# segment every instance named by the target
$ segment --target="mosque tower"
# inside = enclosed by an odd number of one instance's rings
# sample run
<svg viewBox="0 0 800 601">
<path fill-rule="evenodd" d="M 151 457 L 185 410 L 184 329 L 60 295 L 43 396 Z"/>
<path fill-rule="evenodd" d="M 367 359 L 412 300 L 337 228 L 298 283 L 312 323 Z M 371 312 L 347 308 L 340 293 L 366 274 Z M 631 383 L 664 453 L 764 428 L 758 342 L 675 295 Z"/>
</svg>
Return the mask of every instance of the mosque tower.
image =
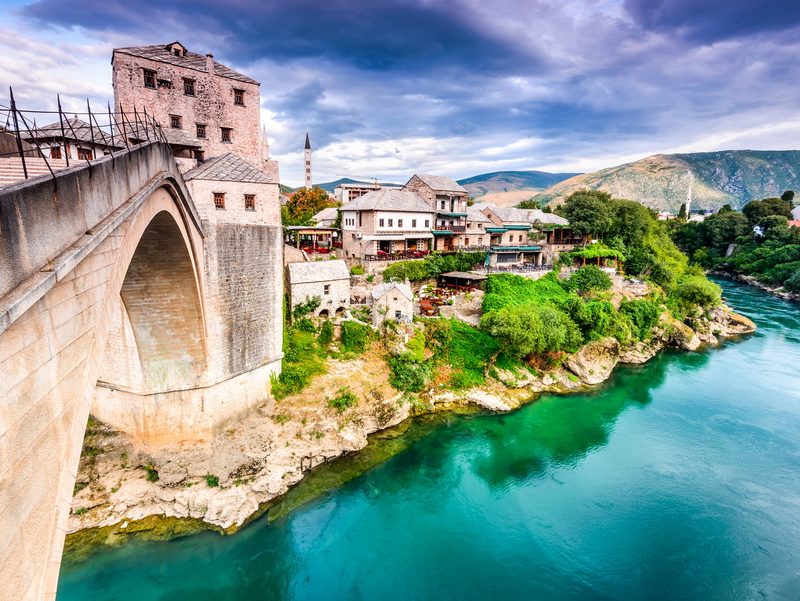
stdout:
<svg viewBox="0 0 800 601">
<path fill-rule="evenodd" d="M 311 159 L 312 151 L 309 137 L 308 132 L 306 132 L 305 147 L 304 151 L 305 165 L 305 189 L 312 189 L 312 182 Z"/>
</svg>

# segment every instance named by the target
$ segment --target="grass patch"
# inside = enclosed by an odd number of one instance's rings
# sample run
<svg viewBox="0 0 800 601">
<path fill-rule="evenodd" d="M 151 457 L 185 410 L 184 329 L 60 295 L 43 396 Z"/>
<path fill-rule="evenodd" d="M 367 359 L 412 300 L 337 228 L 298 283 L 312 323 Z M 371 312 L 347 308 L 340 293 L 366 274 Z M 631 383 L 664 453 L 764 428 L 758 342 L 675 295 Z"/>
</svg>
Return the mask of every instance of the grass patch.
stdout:
<svg viewBox="0 0 800 601">
<path fill-rule="evenodd" d="M 342 413 L 351 407 L 355 406 L 358 402 L 358 397 L 347 387 L 342 387 L 338 392 L 336 396 L 328 400 L 327 406 L 335 410 L 339 413 Z"/>
<path fill-rule="evenodd" d="M 219 487 L 219 479 L 217 476 L 210 474 L 205 475 L 205 480 L 208 487 Z"/>
</svg>

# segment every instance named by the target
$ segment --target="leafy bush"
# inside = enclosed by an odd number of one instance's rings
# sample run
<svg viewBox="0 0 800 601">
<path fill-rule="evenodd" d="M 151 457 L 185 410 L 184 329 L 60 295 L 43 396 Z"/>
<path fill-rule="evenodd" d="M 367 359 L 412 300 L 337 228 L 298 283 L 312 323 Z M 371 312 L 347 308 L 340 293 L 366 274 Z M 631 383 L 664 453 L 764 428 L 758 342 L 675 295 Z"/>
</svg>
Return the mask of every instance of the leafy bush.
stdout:
<svg viewBox="0 0 800 601">
<path fill-rule="evenodd" d="M 504 352 L 512 358 L 522 359 L 528 356 L 567 350 L 576 350 L 582 341 L 582 337 L 578 327 L 564 312 L 549 306 L 528 305 L 512 306 L 484 315 L 481 321 L 482 328 L 500 341 Z"/>
<path fill-rule="evenodd" d="M 784 286 L 787 290 L 791 292 L 800 293 L 800 268 L 795 273 L 784 282 Z"/>
<path fill-rule="evenodd" d="M 485 260 L 486 253 L 482 252 L 472 253 L 463 252 L 444 254 L 434 252 L 420 260 L 399 261 L 392 264 L 384 270 L 383 276 L 385 281 L 396 280 L 405 281 L 403 280 L 418 281 L 435 277 L 442 273 L 453 271 L 467 271 L 477 264 L 482 264 Z"/>
<path fill-rule="evenodd" d="M 348 387 L 342 387 L 338 392 L 336 396 L 328 400 L 328 406 L 340 413 L 357 404 L 358 402 L 358 398 Z"/>
<path fill-rule="evenodd" d="M 620 312 L 629 318 L 633 327 L 634 332 L 639 340 L 645 340 L 650 338 L 654 327 L 658 321 L 661 311 L 659 304 L 653 301 L 644 299 L 642 300 L 623 301 L 620 307 Z"/>
<path fill-rule="evenodd" d="M 580 268 L 564 282 L 564 286 L 569 290 L 574 290 L 586 294 L 595 291 L 609 290 L 612 286 L 612 282 L 609 276 L 601 269 L 592 265 L 588 265 Z"/>
<path fill-rule="evenodd" d="M 331 344 L 333 340 L 334 336 L 334 328 L 332 322 L 326 319 L 322 324 L 317 340 L 318 344 L 324 348 Z"/>
<path fill-rule="evenodd" d="M 205 475 L 205 479 L 207 486 L 212 487 L 219 487 L 219 479 L 217 476 L 210 474 Z"/>
<path fill-rule="evenodd" d="M 718 304 L 721 300 L 721 288 L 703 276 L 687 276 L 680 280 L 674 292 L 674 296 L 683 306 L 690 305 L 702 307 L 709 307 Z"/>
<path fill-rule="evenodd" d="M 615 312 L 612 304 L 607 301 L 586 301 L 574 295 L 565 306 L 565 310 L 580 329 L 585 341 L 593 341 L 608 336 L 613 321 Z"/>
<path fill-rule="evenodd" d="M 321 297 L 317 296 L 312 296 L 302 303 L 296 305 L 292 311 L 292 318 L 295 320 L 299 319 L 315 311 L 321 304 Z"/>
<path fill-rule="evenodd" d="M 499 310 L 506 307 L 533 304 L 541 305 L 548 304 L 558 306 L 564 303 L 570 295 L 561 285 L 555 273 L 551 273 L 536 280 L 512 274 L 501 274 L 491 275 L 487 278 L 483 303 L 483 310 L 484 314 Z"/>
<path fill-rule="evenodd" d="M 343 321 L 341 328 L 341 340 L 343 349 L 347 352 L 361 353 L 365 351 L 367 344 L 374 338 L 374 330 L 369 326 L 353 321 Z"/>
<path fill-rule="evenodd" d="M 366 272 L 365 271 L 364 267 L 362 265 L 358 264 L 353 266 L 350 271 L 351 275 L 362 275 Z"/>
<path fill-rule="evenodd" d="M 391 370 L 390 377 L 390 382 L 393 387 L 401 391 L 418 392 L 422 391 L 432 374 L 432 362 L 419 362 L 409 352 L 398 356 L 391 357 L 388 361 Z"/>
</svg>

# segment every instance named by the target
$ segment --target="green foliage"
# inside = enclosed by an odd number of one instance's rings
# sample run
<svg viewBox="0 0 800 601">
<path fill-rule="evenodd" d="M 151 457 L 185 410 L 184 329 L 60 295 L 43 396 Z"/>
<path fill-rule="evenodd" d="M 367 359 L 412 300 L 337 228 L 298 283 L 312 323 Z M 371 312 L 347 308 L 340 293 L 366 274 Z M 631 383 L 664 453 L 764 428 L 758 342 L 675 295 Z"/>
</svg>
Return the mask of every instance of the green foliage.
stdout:
<svg viewBox="0 0 800 601">
<path fill-rule="evenodd" d="M 800 265 L 793 274 L 784 281 L 784 287 L 791 292 L 800 293 Z"/>
<path fill-rule="evenodd" d="M 755 200 L 748 203 L 742 208 L 742 214 L 747 218 L 751 225 L 755 225 L 766 217 L 773 216 L 781 216 L 790 219 L 793 206 L 791 200 L 785 200 L 781 198 L 767 198 L 760 200 Z"/>
<path fill-rule="evenodd" d="M 314 296 L 309 298 L 305 301 L 295 306 L 292 312 L 292 318 L 296 320 L 306 316 L 314 312 L 321 304 L 321 296 Z"/>
<path fill-rule="evenodd" d="M 375 333 L 371 327 L 354 321 L 343 321 L 341 328 L 341 337 L 342 347 L 346 352 L 363 353 L 368 343 L 374 339 Z"/>
<path fill-rule="evenodd" d="M 522 359 L 529 356 L 562 351 L 576 351 L 583 340 L 578 326 L 563 312 L 550 306 L 528 305 L 509 306 L 484 315 L 481 321 L 481 327 L 501 342 L 504 353 L 513 358 Z"/>
<path fill-rule="evenodd" d="M 318 188 L 308 189 L 304 188 L 300 188 L 291 195 L 282 212 L 283 225 L 314 225 L 313 216 L 324 208 L 338 206 L 338 204 L 330 198 L 325 190 Z"/>
<path fill-rule="evenodd" d="M 421 392 L 425 387 L 432 374 L 432 363 L 417 361 L 411 353 L 406 353 L 398 356 L 390 357 L 388 361 L 390 369 L 390 382 L 393 387 L 401 391 L 416 392 Z"/>
<path fill-rule="evenodd" d="M 691 275 L 681 279 L 673 293 L 673 296 L 681 306 L 693 306 L 708 307 L 716 305 L 721 302 L 721 288 L 703 276 Z"/>
<path fill-rule="evenodd" d="M 358 398 L 347 386 L 339 389 L 336 396 L 328 400 L 328 406 L 340 413 L 341 413 L 354 406 L 358 403 Z"/>
<path fill-rule="evenodd" d="M 151 482 L 155 482 L 159 480 L 159 475 L 157 470 L 152 463 L 148 463 L 140 466 L 146 471 L 146 477 L 147 481 Z"/>
<path fill-rule="evenodd" d="M 642 299 L 643 300 L 622 301 L 619 311 L 622 315 L 627 316 L 633 327 L 633 332 L 639 340 L 646 340 L 651 337 L 653 329 L 658 321 L 661 311 L 659 304 L 651 300 Z"/>
<path fill-rule="evenodd" d="M 424 361 L 425 357 L 425 332 L 421 330 L 413 335 L 405 345 L 407 351 L 415 361 L 420 362 Z"/>
<path fill-rule="evenodd" d="M 580 234 L 589 234 L 601 236 L 605 235 L 612 227 L 612 213 L 609 205 L 611 198 L 610 194 L 596 190 L 580 190 L 571 194 L 560 208 L 560 212 L 569 222 L 573 230 Z"/>
<path fill-rule="evenodd" d="M 366 272 L 363 266 L 359 264 L 360 265 L 355 265 L 352 267 L 350 271 L 351 275 L 362 275 Z"/>
<path fill-rule="evenodd" d="M 449 320 L 450 334 L 450 342 L 447 347 L 443 347 L 440 356 L 452 367 L 453 371 L 451 375 L 450 386 L 456 389 L 462 389 L 480 385 L 485 381 L 484 372 L 491 359 L 500 349 L 500 345 L 497 340 L 476 328 L 457 320 Z"/>
<path fill-rule="evenodd" d="M 486 253 L 480 252 L 467 253 L 463 252 L 444 254 L 434 252 L 420 260 L 399 261 L 391 264 L 384 271 L 383 276 L 385 281 L 397 280 L 402 281 L 406 280 L 417 281 L 435 277 L 442 273 L 453 271 L 467 271 L 471 269 L 477 264 L 484 264 Z"/>
<path fill-rule="evenodd" d="M 599 339 L 609 335 L 615 313 L 613 305 L 607 301 L 585 301 L 579 297 L 573 296 L 568 301 L 565 308 L 570 317 L 577 325 L 582 333 L 583 339 L 587 342 Z"/>
<path fill-rule="evenodd" d="M 486 279 L 485 294 L 482 306 L 484 314 L 499 310 L 505 307 L 523 305 L 532 303 L 537 305 L 550 304 L 557 306 L 563 303 L 567 298 L 569 294 L 561 285 L 555 272 L 535 280 L 512 274 L 499 274 L 491 275 Z"/>
<path fill-rule="evenodd" d="M 325 348 L 331 344 L 333 340 L 334 336 L 334 328 L 332 322 L 328 320 L 324 320 L 321 326 L 320 332 L 317 338 L 317 342 L 321 347 Z"/>
<path fill-rule="evenodd" d="M 316 330 L 310 320 L 303 318 L 289 326 L 285 326 L 283 347 L 284 355 L 282 370 L 279 376 L 272 376 L 271 391 L 275 399 L 281 399 L 292 394 L 298 393 L 308 385 L 313 377 L 325 372 L 324 359 L 328 355 L 317 339 Z"/>
<path fill-rule="evenodd" d="M 211 474 L 208 474 L 204 477 L 208 487 L 219 487 L 219 477 Z"/>
<path fill-rule="evenodd" d="M 608 274 L 598 267 L 592 265 L 588 265 L 580 268 L 567 279 L 563 284 L 567 290 L 575 291 L 583 294 L 587 294 L 596 291 L 600 291 L 609 290 L 612 286 L 612 282 Z"/>
</svg>

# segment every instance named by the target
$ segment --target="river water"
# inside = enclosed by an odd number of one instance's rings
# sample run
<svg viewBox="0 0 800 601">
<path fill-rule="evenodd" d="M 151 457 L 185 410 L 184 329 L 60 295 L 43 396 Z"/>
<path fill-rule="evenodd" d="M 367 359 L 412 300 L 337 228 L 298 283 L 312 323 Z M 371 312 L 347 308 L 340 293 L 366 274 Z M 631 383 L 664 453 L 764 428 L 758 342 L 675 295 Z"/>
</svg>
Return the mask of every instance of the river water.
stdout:
<svg viewBox="0 0 800 601">
<path fill-rule="evenodd" d="M 155 600 L 380 599 L 673 600 L 800 599 L 800 307 L 738 284 L 723 282 L 729 304 L 758 322 L 759 333 L 746 340 L 698 353 L 665 352 L 643 367 L 618 369 L 608 383 L 591 394 L 565 397 L 547 396 L 509 415 L 461 416 L 411 426 L 406 449 L 384 463 L 276 520 L 261 519 L 231 538 L 205 533 L 167 542 L 134 543 L 96 554 L 84 562 L 63 565 L 58 600 Z"/>
</svg>

